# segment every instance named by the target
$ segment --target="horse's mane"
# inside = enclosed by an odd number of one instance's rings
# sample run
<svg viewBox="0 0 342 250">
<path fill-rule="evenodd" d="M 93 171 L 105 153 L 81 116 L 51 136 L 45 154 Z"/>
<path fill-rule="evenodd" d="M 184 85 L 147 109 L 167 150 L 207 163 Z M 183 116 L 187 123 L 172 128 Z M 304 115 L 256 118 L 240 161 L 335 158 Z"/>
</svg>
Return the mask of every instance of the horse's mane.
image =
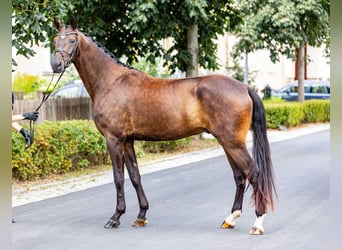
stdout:
<svg viewBox="0 0 342 250">
<path fill-rule="evenodd" d="M 136 69 L 131 66 L 127 65 L 119 60 L 113 53 L 106 48 L 99 42 L 95 40 L 90 36 L 87 33 L 83 32 L 82 32 L 85 36 L 93 42 L 96 46 L 102 50 L 116 62 L 116 63 L 121 65 L 130 69 Z"/>
</svg>

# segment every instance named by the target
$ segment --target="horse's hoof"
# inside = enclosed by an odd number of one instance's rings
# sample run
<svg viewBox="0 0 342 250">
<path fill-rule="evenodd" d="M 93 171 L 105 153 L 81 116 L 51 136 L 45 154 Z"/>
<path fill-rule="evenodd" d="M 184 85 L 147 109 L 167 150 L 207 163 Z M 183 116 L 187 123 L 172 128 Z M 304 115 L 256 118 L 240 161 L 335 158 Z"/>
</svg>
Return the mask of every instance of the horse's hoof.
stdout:
<svg viewBox="0 0 342 250">
<path fill-rule="evenodd" d="M 119 221 L 115 221 L 111 219 L 107 220 L 109 221 L 104 225 L 104 228 L 118 228 L 120 226 L 120 222 Z"/>
<path fill-rule="evenodd" d="M 261 229 L 256 227 L 252 227 L 249 233 L 249 234 L 254 235 L 261 235 L 265 232 Z"/>
<path fill-rule="evenodd" d="M 149 222 L 145 219 L 141 219 L 137 218 L 132 224 L 132 227 L 143 227 Z"/>
<path fill-rule="evenodd" d="M 225 221 L 224 221 L 221 226 L 222 229 L 232 229 L 236 226 L 231 224 L 230 224 Z"/>
</svg>

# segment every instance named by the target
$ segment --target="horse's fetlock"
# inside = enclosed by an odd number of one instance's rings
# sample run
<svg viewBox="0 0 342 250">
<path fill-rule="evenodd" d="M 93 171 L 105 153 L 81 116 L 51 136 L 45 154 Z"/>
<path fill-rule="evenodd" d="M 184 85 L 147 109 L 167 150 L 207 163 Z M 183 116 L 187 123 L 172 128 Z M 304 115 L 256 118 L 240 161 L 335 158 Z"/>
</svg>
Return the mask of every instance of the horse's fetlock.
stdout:
<svg viewBox="0 0 342 250">
<path fill-rule="evenodd" d="M 148 210 L 149 209 L 149 205 L 147 202 L 146 204 L 142 204 L 140 205 L 140 209 L 144 210 Z"/>
<path fill-rule="evenodd" d="M 121 215 L 125 213 L 126 209 L 125 207 L 121 208 L 123 207 L 117 207 L 116 210 L 117 213 Z"/>
</svg>

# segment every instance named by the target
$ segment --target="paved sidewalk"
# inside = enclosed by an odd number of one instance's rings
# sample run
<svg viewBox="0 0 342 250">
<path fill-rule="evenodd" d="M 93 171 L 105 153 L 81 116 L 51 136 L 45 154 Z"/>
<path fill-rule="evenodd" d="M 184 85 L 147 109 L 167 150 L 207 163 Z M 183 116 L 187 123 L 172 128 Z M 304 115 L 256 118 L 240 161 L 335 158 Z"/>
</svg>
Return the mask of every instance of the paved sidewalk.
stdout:
<svg viewBox="0 0 342 250">
<path fill-rule="evenodd" d="M 109 183 L 113 183 L 113 175 L 111 170 L 109 171 L 103 171 L 98 173 L 61 181 L 57 181 L 46 184 L 33 185 L 23 188 L 17 188 L 12 190 L 12 207 L 18 206 L 37 201 L 62 195 Z M 209 149 L 182 154 L 142 164 L 139 167 L 142 175 L 161 170 L 180 166 L 188 163 L 195 162 L 225 154 L 221 147 Z M 304 127 L 281 131 L 271 130 L 268 131 L 268 137 L 270 143 L 291 139 L 304 135 L 330 129 L 330 124 L 311 124 Z M 251 133 L 248 133 L 247 146 L 251 148 L 252 144 Z"/>
</svg>

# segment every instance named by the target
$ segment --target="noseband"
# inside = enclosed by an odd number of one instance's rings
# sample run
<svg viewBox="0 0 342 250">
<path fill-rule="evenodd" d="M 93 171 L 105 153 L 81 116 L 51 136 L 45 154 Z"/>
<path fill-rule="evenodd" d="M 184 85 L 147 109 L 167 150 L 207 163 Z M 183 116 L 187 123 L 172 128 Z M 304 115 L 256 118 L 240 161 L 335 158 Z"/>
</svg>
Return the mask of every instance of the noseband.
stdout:
<svg viewBox="0 0 342 250">
<path fill-rule="evenodd" d="M 60 48 L 57 48 L 55 51 L 55 55 L 57 52 L 61 53 L 62 58 L 64 63 L 64 68 L 67 68 L 71 63 L 72 58 L 77 50 L 78 46 L 78 33 L 76 32 L 69 32 L 62 34 L 58 33 L 57 36 L 59 36 L 63 39 L 67 36 L 73 34 L 77 35 L 76 36 L 76 39 L 75 44 L 71 52 L 69 53 L 66 51 Z"/>
</svg>

